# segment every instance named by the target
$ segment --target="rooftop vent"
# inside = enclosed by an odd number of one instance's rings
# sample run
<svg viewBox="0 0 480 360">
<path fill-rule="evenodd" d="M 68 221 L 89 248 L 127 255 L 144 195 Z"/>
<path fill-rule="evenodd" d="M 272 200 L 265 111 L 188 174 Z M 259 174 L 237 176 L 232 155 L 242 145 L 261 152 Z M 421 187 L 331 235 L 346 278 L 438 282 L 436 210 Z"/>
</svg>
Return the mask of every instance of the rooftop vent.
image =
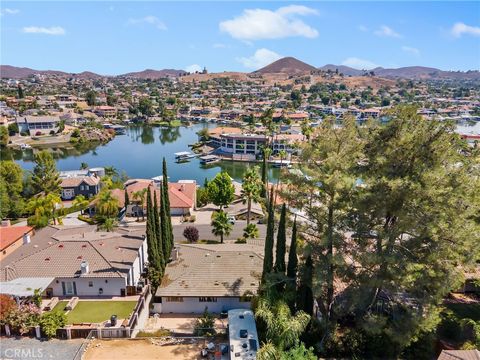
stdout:
<svg viewBox="0 0 480 360">
<path fill-rule="evenodd" d="M 77 259 L 82 259 L 82 256 L 78 256 Z"/>
<path fill-rule="evenodd" d="M 50 257 L 48 257 L 44 259 L 46 260 L 44 261 L 50 261 Z"/>
<path fill-rule="evenodd" d="M 63 248 L 64 246 L 65 245 L 62 244 L 58 245 L 58 248 Z"/>
<path fill-rule="evenodd" d="M 82 248 L 87 248 L 87 246 L 88 245 L 84 244 L 83 243 Z"/>
</svg>

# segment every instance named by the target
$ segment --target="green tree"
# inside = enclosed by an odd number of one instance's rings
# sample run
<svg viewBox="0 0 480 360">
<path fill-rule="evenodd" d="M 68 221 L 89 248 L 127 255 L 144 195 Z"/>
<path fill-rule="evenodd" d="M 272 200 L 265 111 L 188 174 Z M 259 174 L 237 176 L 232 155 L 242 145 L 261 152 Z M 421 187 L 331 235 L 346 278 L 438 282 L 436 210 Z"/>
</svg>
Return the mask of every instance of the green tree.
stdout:
<svg viewBox="0 0 480 360">
<path fill-rule="evenodd" d="M 72 207 L 77 208 L 81 210 L 85 209 L 89 204 L 89 201 L 82 195 L 77 195 L 74 199 L 72 203 Z"/>
<path fill-rule="evenodd" d="M 118 210 L 119 206 L 118 199 L 113 196 L 110 190 L 104 189 L 99 192 L 98 199 L 96 206 L 96 214 L 101 217 L 108 218 L 115 218 L 118 214 Z"/>
<path fill-rule="evenodd" d="M 0 126 L 0 147 L 5 147 L 8 145 L 9 139 L 8 129 L 4 126 Z"/>
<path fill-rule="evenodd" d="M 137 204 L 138 207 L 139 205 L 142 211 L 142 221 L 146 220 L 145 219 L 145 203 L 147 191 L 147 188 L 143 188 L 145 189 L 142 189 L 133 193 L 133 199 Z M 137 211 L 137 221 L 139 221 L 139 215 Z"/>
<path fill-rule="evenodd" d="M 288 262 L 286 275 L 288 280 L 287 281 L 287 292 L 292 295 L 287 301 L 292 312 L 295 308 L 295 293 L 297 281 L 298 262 L 297 251 L 297 231 L 296 218 L 293 225 L 291 240 L 288 258 Z"/>
<path fill-rule="evenodd" d="M 161 198 L 161 215 L 164 214 L 161 217 L 162 235 L 163 241 L 166 242 L 166 246 L 167 252 L 165 253 L 165 257 L 167 261 L 170 257 L 171 251 L 173 249 L 174 243 L 173 229 L 171 219 L 171 212 L 169 196 L 169 189 L 167 168 L 167 164 L 165 158 L 163 158 L 162 165 L 162 177 Z M 162 212 L 163 207 L 163 214 Z"/>
<path fill-rule="evenodd" d="M 6 216 L 16 218 L 20 216 L 23 212 L 24 202 L 22 197 L 23 185 L 23 170 L 19 165 L 12 161 L 7 161 L 5 160 L 0 162 L 0 183 L 2 183 L 3 189 L 4 193 L 2 195 L 3 200 L 0 207 L 2 208 L 0 211 L 2 218 Z"/>
<path fill-rule="evenodd" d="M 18 99 L 22 99 L 24 98 L 24 94 L 23 89 L 20 85 L 18 85 L 17 90 Z"/>
<path fill-rule="evenodd" d="M 208 183 L 208 191 L 209 197 L 213 204 L 220 207 L 218 208 L 222 210 L 224 206 L 228 206 L 234 199 L 234 192 L 235 190 L 230 177 L 226 171 L 222 171 L 215 176 L 215 178 Z"/>
<path fill-rule="evenodd" d="M 286 245 L 286 207 L 285 202 L 282 206 L 281 214 L 278 226 L 277 241 L 276 246 L 275 267 L 274 265 L 275 272 L 279 273 L 284 274 L 286 269 L 285 261 Z"/>
<path fill-rule="evenodd" d="M 19 128 L 17 123 L 16 122 L 8 125 L 8 130 L 9 136 L 14 136 L 14 135 L 19 133 Z"/>
<path fill-rule="evenodd" d="M 229 222 L 228 215 L 224 211 L 220 210 L 221 211 L 214 212 L 212 216 L 212 223 L 211 221 L 212 229 L 212 233 L 216 236 L 220 236 L 221 242 L 222 244 L 224 240 L 224 236 L 228 236 L 233 228 L 232 224 Z"/>
<path fill-rule="evenodd" d="M 62 203 L 59 194 L 49 193 L 47 195 L 34 197 L 29 200 L 26 207 L 27 212 L 33 215 L 28 218 L 28 224 L 39 228 L 47 226 L 52 219 L 54 226 L 57 222 L 60 208 Z"/>
<path fill-rule="evenodd" d="M 268 210 L 268 214 L 266 234 L 266 238 L 264 248 L 264 259 L 263 264 L 262 279 L 265 280 L 267 275 L 272 272 L 273 266 L 273 259 L 274 237 L 274 204 L 273 188 L 272 186 L 269 198 Z"/>
<path fill-rule="evenodd" d="M 32 180 L 32 186 L 35 192 L 39 193 L 43 192 L 44 194 L 55 193 L 60 193 L 60 185 L 61 181 L 59 178 L 59 174 L 56 167 L 56 164 L 53 158 L 52 154 L 45 150 L 36 154 L 34 159 L 35 163 L 35 166 L 33 170 Z"/>
<path fill-rule="evenodd" d="M 313 312 L 313 278 L 314 268 L 312 258 L 313 257 L 309 254 L 306 259 L 304 264 L 301 278 L 297 293 L 297 300 L 296 298 L 297 309 L 305 312 L 311 315 Z"/>
<path fill-rule="evenodd" d="M 250 223 L 251 211 L 252 201 L 256 202 L 260 201 L 260 197 L 261 187 L 262 186 L 261 181 L 258 175 L 258 167 L 249 167 L 244 175 L 242 186 L 241 194 L 242 202 L 247 204 L 247 225 L 251 224 Z"/>
<path fill-rule="evenodd" d="M 84 162 L 82 162 L 80 166 L 80 170 L 87 170 L 89 167 L 88 163 Z"/>
<path fill-rule="evenodd" d="M 147 251 L 149 267 L 155 269 L 161 275 L 163 270 L 160 265 L 159 252 L 158 246 L 159 246 L 157 235 L 158 231 L 156 227 L 155 218 L 155 214 L 154 209 L 152 205 L 152 195 L 149 187 L 148 186 L 146 199 L 147 205 L 147 218 L 146 227 L 147 247 Z"/>
<path fill-rule="evenodd" d="M 157 194 L 154 190 L 152 201 L 153 201 L 153 209 L 154 230 L 156 238 L 156 249 L 158 260 L 158 268 L 161 269 L 162 274 L 163 274 L 165 267 L 169 260 L 169 254 L 164 252 L 168 249 L 166 248 L 165 240 L 162 235 L 160 220 L 160 215 L 158 207 Z"/>
<path fill-rule="evenodd" d="M 86 94 L 85 96 L 88 106 L 92 106 L 96 105 L 96 98 L 97 94 L 95 91 L 91 90 L 89 90 Z"/>
<path fill-rule="evenodd" d="M 41 315 L 39 322 L 41 328 L 48 338 L 56 337 L 57 330 L 63 327 L 67 324 L 67 318 L 66 314 L 62 311 L 49 311 L 51 312 L 46 312 Z"/>
</svg>

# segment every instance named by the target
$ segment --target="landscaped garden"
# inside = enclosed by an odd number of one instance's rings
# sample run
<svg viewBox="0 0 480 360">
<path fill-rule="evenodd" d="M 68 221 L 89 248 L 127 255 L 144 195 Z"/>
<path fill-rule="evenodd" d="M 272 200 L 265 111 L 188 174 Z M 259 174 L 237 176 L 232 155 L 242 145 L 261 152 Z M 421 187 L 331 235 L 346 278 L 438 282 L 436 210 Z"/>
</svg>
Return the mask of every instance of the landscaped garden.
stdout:
<svg viewBox="0 0 480 360">
<path fill-rule="evenodd" d="M 130 315 L 136 305 L 136 301 L 79 301 L 75 308 L 67 314 L 67 324 L 90 323 L 99 323 L 110 319 L 111 315 L 116 315 L 118 319 L 125 319 Z M 51 311 L 63 311 L 68 302 L 66 301 L 60 301 Z"/>
</svg>

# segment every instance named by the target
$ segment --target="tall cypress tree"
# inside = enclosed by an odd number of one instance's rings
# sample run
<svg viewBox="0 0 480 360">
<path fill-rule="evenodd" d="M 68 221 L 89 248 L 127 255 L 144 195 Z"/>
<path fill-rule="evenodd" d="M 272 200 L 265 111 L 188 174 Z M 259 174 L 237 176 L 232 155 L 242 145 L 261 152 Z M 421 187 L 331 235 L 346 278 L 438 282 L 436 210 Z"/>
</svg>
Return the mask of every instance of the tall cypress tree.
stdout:
<svg viewBox="0 0 480 360">
<path fill-rule="evenodd" d="M 124 191 L 124 197 L 125 209 L 130 203 L 130 201 L 129 196 L 126 188 Z"/>
<path fill-rule="evenodd" d="M 167 254 L 168 258 L 170 256 L 170 252 L 174 245 L 173 230 L 171 220 L 170 208 L 169 193 L 167 166 L 165 158 L 163 158 L 163 179 L 162 183 L 163 187 L 163 203 L 165 208 L 166 222 L 166 238 L 163 239 L 168 239 L 168 248 L 169 252 Z"/>
<path fill-rule="evenodd" d="M 153 212 L 151 200 L 151 194 L 150 189 L 148 186 L 147 195 L 147 221 L 146 225 L 147 247 L 148 261 L 150 266 L 158 270 L 158 257 L 157 244 L 154 226 Z"/>
<path fill-rule="evenodd" d="M 266 197 L 267 193 L 267 162 L 265 154 L 265 151 L 263 155 L 261 174 L 261 179 L 263 186 L 262 185 L 261 195 L 262 197 Z"/>
<path fill-rule="evenodd" d="M 298 290 L 297 305 L 297 310 L 302 310 L 311 315 L 313 314 L 313 293 L 312 288 L 313 268 L 313 264 L 311 255 L 308 255 L 305 262 L 303 272 L 301 283 Z"/>
<path fill-rule="evenodd" d="M 296 279 L 298 267 L 297 248 L 297 233 L 296 218 L 293 225 L 291 241 L 288 260 L 287 273 L 287 277 L 291 279 L 294 279 L 296 284 Z"/>
<path fill-rule="evenodd" d="M 160 221 L 156 191 L 154 191 L 153 195 L 153 220 L 155 232 L 157 249 L 159 268 L 161 269 L 162 275 L 165 268 L 165 264 L 168 259 L 165 259 L 164 251 L 163 246 L 163 238 L 161 230 Z"/>
<path fill-rule="evenodd" d="M 267 227 L 265 244 L 264 251 L 264 257 L 263 266 L 262 279 L 266 279 L 265 278 L 267 274 L 271 273 L 273 266 L 273 258 L 274 236 L 274 220 L 273 187 L 272 187 L 269 199 Z"/>
<path fill-rule="evenodd" d="M 281 214 L 278 226 L 277 241 L 276 245 L 275 268 L 275 272 L 284 274 L 286 269 L 285 261 L 286 243 L 286 207 L 285 202 L 282 207 Z"/>
</svg>

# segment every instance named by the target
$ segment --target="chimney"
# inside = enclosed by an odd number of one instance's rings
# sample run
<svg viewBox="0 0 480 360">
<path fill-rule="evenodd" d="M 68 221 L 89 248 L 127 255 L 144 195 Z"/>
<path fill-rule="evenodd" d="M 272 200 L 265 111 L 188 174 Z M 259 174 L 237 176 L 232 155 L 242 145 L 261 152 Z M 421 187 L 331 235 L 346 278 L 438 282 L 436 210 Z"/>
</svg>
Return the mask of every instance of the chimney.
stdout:
<svg viewBox="0 0 480 360">
<path fill-rule="evenodd" d="M 7 227 L 11 226 L 10 220 L 2 220 L 1 225 L 1 227 Z"/>
<path fill-rule="evenodd" d="M 184 184 L 181 184 L 180 191 L 184 191 L 185 189 Z"/>
<path fill-rule="evenodd" d="M 23 236 L 23 242 L 24 246 L 25 244 L 29 244 L 31 242 L 31 238 L 29 233 L 25 233 Z"/>
<path fill-rule="evenodd" d="M 87 261 L 82 261 L 80 266 L 81 270 L 81 274 L 84 275 L 89 273 L 89 265 Z"/>
</svg>

